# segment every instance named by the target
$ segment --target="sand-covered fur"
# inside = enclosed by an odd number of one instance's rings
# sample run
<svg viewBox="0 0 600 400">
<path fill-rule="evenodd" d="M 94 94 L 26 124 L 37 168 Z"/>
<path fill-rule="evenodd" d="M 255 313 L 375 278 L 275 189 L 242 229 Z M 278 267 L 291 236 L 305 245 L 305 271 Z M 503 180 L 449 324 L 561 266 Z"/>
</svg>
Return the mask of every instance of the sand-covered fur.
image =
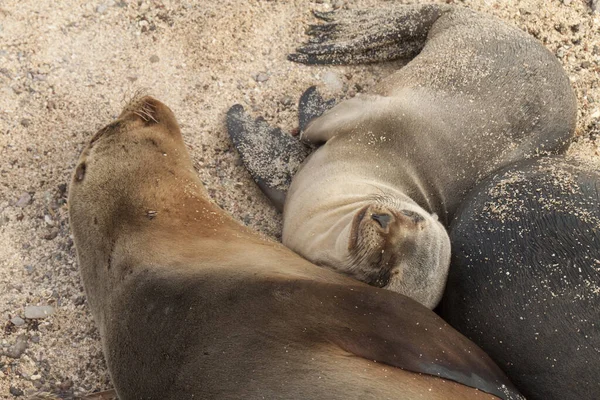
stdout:
<svg viewBox="0 0 600 400">
<path fill-rule="evenodd" d="M 246 225 L 276 239 L 280 234 L 280 217 L 259 192 L 230 145 L 224 122 L 226 110 L 238 101 L 273 125 L 290 131 L 297 123 L 296 101 L 307 87 L 317 84 L 327 97 L 341 92 L 347 97 L 369 89 L 402 63 L 350 66 L 304 66 L 287 61 L 286 57 L 305 37 L 305 27 L 316 22 L 309 10 L 329 11 L 339 7 L 365 8 L 391 4 L 386 0 L 327 1 L 269 1 L 207 0 L 195 2 L 163 1 L 3 0 L 0 5 L 0 323 L 0 398 L 22 390 L 26 396 L 39 391 L 54 393 L 66 399 L 111 387 L 100 347 L 98 333 L 86 303 L 68 225 L 66 187 L 81 150 L 93 134 L 118 114 L 139 87 L 149 87 L 154 95 L 168 103 L 177 114 L 192 161 L 211 198 Z M 578 134 L 581 139 L 574 151 L 597 160 L 597 121 L 600 116 L 598 76 L 600 18 L 590 12 L 589 1 L 531 0 L 470 0 L 454 2 L 495 16 L 534 35 L 561 59 L 578 97 Z M 41 320 L 24 318 L 27 306 L 54 306 L 54 313 Z M 4 354 L 22 345 L 24 339 L 26 347 L 17 359 Z"/>
</svg>

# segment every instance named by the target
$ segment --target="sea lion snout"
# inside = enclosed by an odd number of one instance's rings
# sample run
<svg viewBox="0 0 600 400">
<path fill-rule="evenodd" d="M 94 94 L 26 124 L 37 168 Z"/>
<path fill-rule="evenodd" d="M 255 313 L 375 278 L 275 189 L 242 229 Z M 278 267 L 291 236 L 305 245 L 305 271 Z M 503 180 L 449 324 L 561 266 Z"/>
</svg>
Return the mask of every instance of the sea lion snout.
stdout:
<svg viewBox="0 0 600 400">
<path fill-rule="evenodd" d="M 123 110 L 119 116 L 119 120 L 140 123 L 146 126 L 157 125 L 164 125 L 170 133 L 179 132 L 179 126 L 174 114 L 168 106 L 156 99 L 150 96 L 145 96 L 133 98 Z"/>
<path fill-rule="evenodd" d="M 407 232 L 415 229 L 422 230 L 428 225 L 427 219 L 417 212 L 405 209 L 401 210 L 394 210 L 379 204 L 371 204 L 364 207 L 357 211 L 353 219 L 351 232 L 348 249 L 353 251 L 360 242 L 367 241 L 371 247 L 375 247 L 376 241 L 381 246 L 390 241 L 390 237 L 399 235 L 406 239 L 412 235 Z"/>
<path fill-rule="evenodd" d="M 101 129 L 94 135 L 90 141 L 90 146 L 93 146 L 96 142 L 102 138 L 121 133 L 134 131 L 137 127 L 147 127 L 151 126 L 167 128 L 163 131 L 172 134 L 179 134 L 180 130 L 175 116 L 168 106 L 150 96 L 146 96 L 139 98 L 134 98 L 126 105 L 117 119 Z"/>
<path fill-rule="evenodd" d="M 434 215 L 408 204 L 395 204 L 376 202 L 364 206 L 356 211 L 352 220 L 348 245 L 348 257 L 337 269 L 373 286 L 394 290 L 409 296 L 430 308 L 436 305 L 442 292 L 449 263 L 450 246 L 447 232 Z"/>
</svg>

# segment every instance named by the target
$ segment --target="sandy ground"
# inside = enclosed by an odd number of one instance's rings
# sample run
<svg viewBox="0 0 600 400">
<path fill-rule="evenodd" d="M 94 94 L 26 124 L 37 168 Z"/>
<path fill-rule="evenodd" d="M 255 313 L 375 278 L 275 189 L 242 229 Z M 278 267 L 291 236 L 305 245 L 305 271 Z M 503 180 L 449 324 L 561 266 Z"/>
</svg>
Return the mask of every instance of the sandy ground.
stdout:
<svg viewBox="0 0 600 400">
<path fill-rule="evenodd" d="M 143 88 L 170 106 L 179 118 L 185 140 L 200 175 L 214 201 L 245 224 L 277 239 L 280 232 L 280 217 L 256 189 L 231 146 L 225 129 L 224 114 L 236 102 L 289 131 L 296 124 L 297 99 L 306 87 L 317 83 L 323 90 L 347 95 L 364 90 L 396 68 L 399 63 L 346 67 L 311 67 L 289 63 L 285 57 L 303 38 L 305 24 L 314 20 L 308 10 L 369 6 L 391 3 L 379 0 L 259 1 L 226 0 L 168 1 L 0 0 L 0 398 L 8 399 L 44 391 L 66 399 L 111 387 L 97 332 L 86 305 L 67 217 L 66 189 L 77 155 L 94 132 L 112 120 L 136 90 Z M 598 158 L 596 138 L 600 130 L 600 91 L 597 80 L 600 69 L 600 15 L 592 13 L 590 1 L 578 0 L 453 0 L 445 1 L 491 13 L 533 34 L 561 59 L 577 94 L 579 105 L 578 139 L 572 151 Z M 50 315 L 31 319 L 38 306 L 50 306 Z"/>
</svg>

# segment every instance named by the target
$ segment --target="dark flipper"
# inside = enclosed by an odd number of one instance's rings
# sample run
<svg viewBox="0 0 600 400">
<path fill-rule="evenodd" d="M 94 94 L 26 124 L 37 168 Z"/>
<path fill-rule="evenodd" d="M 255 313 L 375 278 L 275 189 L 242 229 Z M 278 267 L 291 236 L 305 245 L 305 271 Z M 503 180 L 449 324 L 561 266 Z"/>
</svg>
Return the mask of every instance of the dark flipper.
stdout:
<svg viewBox="0 0 600 400">
<path fill-rule="evenodd" d="M 309 148 L 290 135 L 282 132 L 280 128 L 271 128 L 262 117 L 255 120 L 245 112 L 242 106 L 238 104 L 231 107 L 227 114 L 227 126 L 229 135 L 242 160 L 244 165 L 265 195 L 271 200 L 278 210 L 282 211 L 286 193 L 289 187 L 292 177 L 302 162 L 310 152 Z"/>
<path fill-rule="evenodd" d="M 309 26 L 306 33 L 311 36 L 307 43 L 288 56 L 288 60 L 308 64 L 353 64 L 386 61 L 401 58 L 410 58 L 417 54 L 424 46 L 429 31 L 434 22 L 450 8 L 444 5 L 427 4 L 422 5 L 366 10 L 346 10 L 328 13 L 315 13 L 315 16 L 328 22 L 322 24 Z"/>
<path fill-rule="evenodd" d="M 314 282 L 306 283 L 297 281 L 288 301 L 293 303 L 301 310 L 314 310 L 297 319 L 298 330 L 315 329 L 315 336 L 330 343 L 334 343 L 345 351 L 367 359 L 418 373 L 422 373 L 454 381 L 483 391 L 507 400 L 524 400 L 502 371 L 485 353 L 465 337 L 450 327 L 439 317 L 411 299 L 389 291 L 360 286 L 353 287 Z"/>
<path fill-rule="evenodd" d="M 323 113 L 331 108 L 335 105 L 335 99 L 332 99 L 325 101 L 314 86 L 310 86 L 302 95 L 299 101 L 299 128 L 301 132 L 304 131 L 309 122 L 316 118 L 320 117 Z"/>
</svg>

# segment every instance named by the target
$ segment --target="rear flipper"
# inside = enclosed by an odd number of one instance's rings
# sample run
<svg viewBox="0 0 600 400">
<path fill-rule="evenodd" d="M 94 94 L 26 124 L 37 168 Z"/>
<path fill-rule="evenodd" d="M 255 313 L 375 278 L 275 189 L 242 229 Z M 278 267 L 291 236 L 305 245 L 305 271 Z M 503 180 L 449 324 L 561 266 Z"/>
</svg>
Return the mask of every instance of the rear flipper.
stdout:
<svg viewBox="0 0 600 400">
<path fill-rule="evenodd" d="M 311 37 L 305 45 L 296 49 L 297 53 L 293 53 L 288 56 L 288 60 L 308 64 L 353 64 L 374 62 L 413 57 L 423 48 L 430 28 L 441 15 L 451 9 L 449 6 L 432 4 L 361 10 L 347 10 L 325 13 L 313 12 L 316 17 L 326 21 L 324 24 L 308 26 L 307 33 Z"/>
<path fill-rule="evenodd" d="M 282 212 L 286 193 L 289 187 L 292 177 L 302 162 L 310 152 L 309 148 L 287 133 L 282 132 L 280 128 L 271 128 L 262 117 L 255 120 L 245 112 L 242 106 L 238 104 L 231 107 L 227 114 L 227 127 L 229 135 L 242 160 L 244 165 L 264 194 L 268 197 L 278 210 Z"/>
</svg>

